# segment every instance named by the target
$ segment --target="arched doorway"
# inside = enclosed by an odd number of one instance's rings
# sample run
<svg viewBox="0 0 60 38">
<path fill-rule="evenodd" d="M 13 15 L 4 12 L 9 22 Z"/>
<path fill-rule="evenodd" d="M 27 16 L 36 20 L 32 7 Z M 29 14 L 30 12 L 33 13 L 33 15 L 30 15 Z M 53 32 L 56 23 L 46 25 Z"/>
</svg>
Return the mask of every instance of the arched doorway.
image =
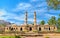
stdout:
<svg viewBox="0 0 60 38">
<path fill-rule="evenodd" d="M 50 26 L 49 29 L 50 31 Z"/>
<path fill-rule="evenodd" d="M 11 28 L 11 31 L 15 29 Z"/>
<path fill-rule="evenodd" d="M 41 31 L 41 28 L 39 28 L 39 31 Z"/>
<path fill-rule="evenodd" d="M 22 31 L 22 28 L 20 28 L 20 31 Z"/>
<path fill-rule="evenodd" d="M 31 28 L 30 26 L 29 31 L 32 31 L 32 27 Z"/>
</svg>

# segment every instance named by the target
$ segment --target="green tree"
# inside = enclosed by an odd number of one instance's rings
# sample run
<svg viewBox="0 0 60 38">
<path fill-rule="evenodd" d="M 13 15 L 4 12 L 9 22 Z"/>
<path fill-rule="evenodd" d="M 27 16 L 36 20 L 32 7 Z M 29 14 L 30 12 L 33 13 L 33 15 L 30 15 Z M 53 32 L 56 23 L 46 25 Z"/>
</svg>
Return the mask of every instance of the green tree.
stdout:
<svg viewBox="0 0 60 38">
<path fill-rule="evenodd" d="M 59 13 L 59 18 L 57 19 L 57 23 L 59 30 L 60 28 L 60 15 Z"/>
<path fill-rule="evenodd" d="M 60 0 L 46 0 L 49 7 L 51 7 L 55 9 L 60 9 Z"/>
<path fill-rule="evenodd" d="M 39 23 L 42 25 L 46 24 L 45 23 L 45 21 L 43 20 Z"/>
<path fill-rule="evenodd" d="M 56 18 L 57 17 L 53 16 L 48 20 L 48 24 L 51 25 L 56 25 Z"/>
</svg>

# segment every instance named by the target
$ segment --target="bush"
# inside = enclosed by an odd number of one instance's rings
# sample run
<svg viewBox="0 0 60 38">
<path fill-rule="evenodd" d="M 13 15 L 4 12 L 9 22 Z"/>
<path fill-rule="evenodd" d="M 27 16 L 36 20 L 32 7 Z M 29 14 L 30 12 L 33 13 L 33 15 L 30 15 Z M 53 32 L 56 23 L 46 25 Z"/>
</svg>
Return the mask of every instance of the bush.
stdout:
<svg viewBox="0 0 60 38">
<path fill-rule="evenodd" d="M 35 33 L 39 31 L 35 30 L 32 32 L 36 32 Z"/>
<path fill-rule="evenodd" d="M 46 37 L 44 38 L 48 38 L 50 37 Z"/>
<path fill-rule="evenodd" d="M 19 36 L 15 36 L 15 38 L 22 38 Z"/>
</svg>

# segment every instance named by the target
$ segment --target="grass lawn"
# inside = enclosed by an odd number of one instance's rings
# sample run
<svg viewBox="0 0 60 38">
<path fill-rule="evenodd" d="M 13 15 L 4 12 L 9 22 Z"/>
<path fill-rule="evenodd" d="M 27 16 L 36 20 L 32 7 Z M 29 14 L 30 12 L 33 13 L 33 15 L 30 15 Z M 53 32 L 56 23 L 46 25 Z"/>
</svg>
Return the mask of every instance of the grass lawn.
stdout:
<svg viewBox="0 0 60 38">
<path fill-rule="evenodd" d="M 56 32 L 60 32 L 60 28 L 59 30 L 58 28 Z"/>
<path fill-rule="evenodd" d="M 15 36 L 0 36 L 0 38 L 15 38 Z"/>
</svg>

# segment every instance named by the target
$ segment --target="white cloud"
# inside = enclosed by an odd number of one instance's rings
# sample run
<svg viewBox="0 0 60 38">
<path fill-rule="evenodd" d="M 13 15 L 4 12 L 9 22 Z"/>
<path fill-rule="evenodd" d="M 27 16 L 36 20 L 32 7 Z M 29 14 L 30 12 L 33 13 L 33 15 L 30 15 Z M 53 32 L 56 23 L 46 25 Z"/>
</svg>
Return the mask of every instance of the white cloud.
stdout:
<svg viewBox="0 0 60 38">
<path fill-rule="evenodd" d="M 45 14 L 45 17 L 50 18 L 52 16 L 59 17 L 57 15 L 49 14 Z"/>
<path fill-rule="evenodd" d="M 6 15 L 6 11 L 2 9 L 0 9 L 0 17 L 4 15 Z"/>
<path fill-rule="evenodd" d="M 33 5 L 29 3 L 21 3 L 17 4 L 16 8 L 13 9 L 14 12 L 19 11 L 23 11 L 21 10 L 25 11 L 29 11 L 28 16 L 29 16 L 28 21 L 33 22 L 34 20 L 32 17 L 33 12 L 32 14 L 32 12 L 36 11 L 37 12 L 37 16 L 42 15 L 40 16 L 45 16 L 41 18 L 47 18 L 47 19 L 52 16 L 56 16 L 57 15 L 47 14 L 47 6 L 46 2 L 42 2 L 39 4 Z M 15 16 L 14 14 L 13 19 L 15 19 L 21 21 L 22 21 L 26 20 L 24 19 L 25 15 L 24 17 L 25 14 L 21 14 L 20 16 Z M 35 2 L 38 1 L 44 1 L 42 0 L 30 0 Z M 38 19 L 37 22 L 39 22 L 43 19 Z M 39 7 L 41 8 L 36 8 Z M 11 18 L 12 18 L 12 17 L 11 16 Z M 31 18 L 30 19 L 30 17 L 31 17 Z"/>
<path fill-rule="evenodd" d="M 8 18 L 4 17 L 4 16 L 8 15 L 7 11 L 4 9 L 0 9 L 0 20 L 6 20 Z"/>
<path fill-rule="evenodd" d="M 19 15 L 21 16 L 15 16 L 14 19 L 18 20 L 23 21 L 25 17 L 24 14 Z"/>
<path fill-rule="evenodd" d="M 25 10 L 27 10 L 31 8 L 33 6 L 31 4 L 27 3 L 19 3 L 16 7 L 16 8 L 12 10 L 14 11 Z"/>
<path fill-rule="evenodd" d="M 42 3 L 34 5 L 30 3 L 20 3 L 15 6 L 17 7 L 12 10 L 15 12 L 24 10 L 22 11 L 29 11 L 33 10 L 34 11 L 37 7 L 37 11 L 39 8 L 40 10 L 47 7 L 44 6 L 46 6 L 46 2 L 42 2 Z M 33 1 L 40 1 L 38 0 L 30 0 Z"/>
<path fill-rule="evenodd" d="M 8 21 L 8 19 L 14 19 L 19 20 L 15 18 L 18 17 L 19 19 L 19 16 L 16 15 L 6 11 L 5 9 L 0 9 L 0 20 L 4 20 Z M 12 22 L 14 21 L 10 21 L 8 22 Z M 20 19 L 21 19 L 22 18 L 20 18 Z"/>
</svg>

